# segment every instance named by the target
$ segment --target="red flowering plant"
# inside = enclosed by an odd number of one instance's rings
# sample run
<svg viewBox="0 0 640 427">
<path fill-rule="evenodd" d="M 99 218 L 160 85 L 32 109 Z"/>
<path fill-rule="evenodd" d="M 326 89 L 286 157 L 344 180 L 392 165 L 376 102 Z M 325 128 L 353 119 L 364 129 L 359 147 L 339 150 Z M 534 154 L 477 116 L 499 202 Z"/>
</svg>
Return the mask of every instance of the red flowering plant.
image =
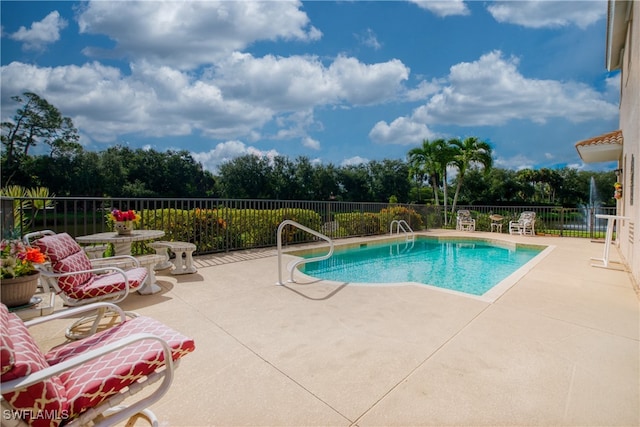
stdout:
<svg viewBox="0 0 640 427">
<path fill-rule="evenodd" d="M 117 209 L 113 209 L 107 216 L 107 219 L 118 222 L 125 221 L 130 221 L 137 222 L 141 219 L 140 215 L 133 210 L 122 211 Z"/>
<path fill-rule="evenodd" d="M 123 210 L 113 209 L 110 213 L 106 215 L 107 224 L 112 227 L 120 234 L 128 234 L 133 229 L 135 225 L 142 217 L 133 210 Z"/>
<path fill-rule="evenodd" d="M 7 279 L 35 274 L 37 270 L 34 264 L 40 264 L 46 261 L 44 254 L 37 248 L 32 248 L 25 245 L 19 240 L 2 240 L 0 244 L 0 252 L 1 256 L 0 263 L 0 278 Z"/>
</svg>

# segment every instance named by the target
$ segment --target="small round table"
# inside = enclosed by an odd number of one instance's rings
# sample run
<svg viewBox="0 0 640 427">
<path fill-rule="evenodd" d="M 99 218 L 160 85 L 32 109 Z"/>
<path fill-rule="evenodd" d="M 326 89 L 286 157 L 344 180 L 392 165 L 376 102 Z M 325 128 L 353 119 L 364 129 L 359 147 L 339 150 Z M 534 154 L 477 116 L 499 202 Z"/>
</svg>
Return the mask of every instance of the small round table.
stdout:
<svg viewBox="0 0 640 427">
<path fill-rule="evenodd" d="M 491 220 L 491 232 L 495 231 L 501 233 L 502 231 L 502 221 L 504 218 L 503 216 L 496 214 L 494 214 L 489 217 Z"/>
<path fill-rule="evenodd" d="M 102 244 L 109 243 L 113 244 L 115 255 L 131 255 L 131 250 L 132 242 L 137 241 L 141 241 L 154 240 L 163 237 L 166 233 L 162 230 L 135 230 L 127 235 L 120 235 L 115 232 L 105 232 L 89 235 L 75 237 L 76 241 L 83 244 Z M 141 294 L 151 294 L 159 292 L 161 290 L 160 286 L 155 283 L 156 279 L 152 263 L 147 266 L 148 275 L 144 285 L 137 291 Z"/>
<path fill-rule="evenodd" d="M 165 232 L 162 230 L 135 230 L 127 235 L 120 235 L 115 232 L 105 232 L 89 235 L 76 237 L 75 240 L 83 244 L 110 243 L 114 246 L 115 255 L 131 255 L 131 250 L 132 242 L 137 241 L 155 240 L 164 236 Z"/>
</svg>

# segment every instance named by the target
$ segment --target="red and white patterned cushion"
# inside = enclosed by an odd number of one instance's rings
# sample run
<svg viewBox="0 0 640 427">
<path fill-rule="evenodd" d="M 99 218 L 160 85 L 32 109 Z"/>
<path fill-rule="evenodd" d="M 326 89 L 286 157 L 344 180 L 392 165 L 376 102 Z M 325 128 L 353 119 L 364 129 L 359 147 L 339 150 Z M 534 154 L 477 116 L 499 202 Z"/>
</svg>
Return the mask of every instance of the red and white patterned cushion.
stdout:
<svg viewBox="0 0 640 427">
<path fill-rule="evenodd" d="M 55 273 L 62 273 L 89 270 L 93 268 L 91 262 L 86 254 L 73 238 L 66 233 L 60 233 L 55 235 L 45 236 L 33 242 L 50 260 L 52 268 Z M 82 273 L 59 278 L 58 283 L 62 291 L 71 298 L 78 299 L 84 299 L 107 295 L 124 290 L 126 285 L 121 274 L 115 273 L 103 275 L 96 275 L 92 273 Z M 144 267 L 128 270 L 126 273 L 131 291 L 136 290 L 141 286 L 148 273 Z"/>
<path fill-rule="evenodd" d="M 13 369 L 15 361 L 14 354 L 14 346 L 9 334 L 8 319 L 8 309 L 4 304 L 0 304 L 0 368 L 1 366 L 0 375 L 3 375 L 12 369 Z"/>
<path fill-rule="evenodd" d="M 95 406 L 134 382 L 163 366 L 164 357 L 159 343 L 154 340 L 144 340 L 93 360 L 59 376 L 69 395 L 69 409 L 72 414 L 80 414 L 87 409 Z M 49 364 L 54 365 L 92 349 L 100 347 L 137 333 L 148 333 L 158 336 L 166 341 L 172 349 L 172 358 L 176 360 L 196 349 L 194 341 L 155 320 L 144 317 L 136 317 L 109 329 L 79 341 L 75 341 L 54 349 L 47 353 L 46 358 Z"/>
<path fill-rule="evenodd" d="M 116 292 L 124 290 L 126 285 L 121 274 L 117 272 L 100 275 L 95 275 L 87 282 L 73 288 L 65 293 L 70 297 L 76 299 L 83 299 L 96 297 L 106 295 L 110 295 Z M 139 267 L 125 271 L 129 284 L 130 291 L 135 291 L 141 287 L 148 273 L 145 267 Z"/>
<path fill-rule="evenodd" d="M 37 246 L 46 257 L 53 263 L 55 263 L 69 256 L 83 250 L 74 239 L 67 233 L 59 233 L 57 234 L 44 236 L 34 241 L 33 244 Z"/>
<path fill-rule="evenodd" d="M 57 426 L 67 417 L 69 405 L 66 391 L 59 378 L 54 376 L 48 379 L 18 391 L 2 395 L 13 408 L 19 409 L 30 425 L 39 427 L 44 426 Z M 7 307 L 0 303 L 0 324 L 10 332 L 10 340 L 3 340 L 3 352 L 8 353 L 8 358 L 2 360 L 2 373 L 0 380 L 4 382 L 20 378 L 43 369 L 49 366 L 21 319 L 14 314 L 8 312 Z M 13 360 L 11 368 L 5 371 L 5 362 Z"/>
<path fill-rule="evenodd" d="M 27 420 L 30 425 L 38 427 L 58 427 L 62 421 L 75 418 L 87 410 L 101 403 L 141 378 L 164 366 L 164 357 L 160 344 L 155 340 L 144 340 L 120 349 L 18 392 L 8 393 L 3 396 L 11 406 L 24 411 L 24 415 L 28 417 L 33 413 L 33 419 Z M 159 322 L 145 317 L 137 317 L 82 340 L 70 342 L 55 348 L 45 355 L 41 353 L 21 319 L 10 313 L 4 305 L 0 303 L 0 331 L 4 339 L 0 342 L 3 351 L 1 381 L 9 381 L 57 364 L 93 349 L 99 348 L 138 333 L 148 333 L 159 337 L 166 341 L 171 348 L 173 361 L 195 350 L 194 341 Z"/>
<path fill-rule="evenodd" d="M 74 239 L 68 233 L 60 233 L 58 234 L 45 236 L 33 242 L 51 262 L 52 270 L 56 273 L 61 273 L 90 270 L 92 267 L 91 263 L 86 254 Z M 84 273 L 75 275 L 63 277 L 58 279 L 59 287 L 67 294 L 73 291 L 74 287 L 82 285 L 91 279 L 92 273 Z"/>
</svg>

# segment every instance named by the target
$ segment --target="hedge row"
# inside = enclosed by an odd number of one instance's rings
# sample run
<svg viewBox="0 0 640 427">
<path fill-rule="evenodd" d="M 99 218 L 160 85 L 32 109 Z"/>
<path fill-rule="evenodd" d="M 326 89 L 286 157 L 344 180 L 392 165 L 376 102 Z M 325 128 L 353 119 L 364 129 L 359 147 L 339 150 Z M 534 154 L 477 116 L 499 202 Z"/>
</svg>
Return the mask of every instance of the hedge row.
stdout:
<svg viewBox="0 0 640 427">
<path fill-rule="evenodd" d="M 392 207 L 383 209 L 377 213 L 362 212 L 336 213 L 333 221 L 323 223 L 321 216 L 316 211 L 305 209 L 283 209 L 263 210 L 220 207 L 215 209 L 194 209 L 190 210 L 170 209 L 145 210 L 141 212 L 142 220 L 141 227 L 148 229 L 160 229 L 165 231 L 165 240 L 186 241 L 196 244 L 198 253 L 214 252 L 272 246 L 276 245 L 276 235 L 278 226 L 285 220 L 292 220 L 312 229 L 317 230 L 331 237 L 345 237 L 388 233 L 391 220 L 405 220 L 415 231 L 424 228 L 422 219 L 416 211 L 403 207 Z M 283 232 L 283 241 L 289 243 L 297 243 L 313 241 L 315 237 L 293 226 L 286 226 Z"/>
</svg>

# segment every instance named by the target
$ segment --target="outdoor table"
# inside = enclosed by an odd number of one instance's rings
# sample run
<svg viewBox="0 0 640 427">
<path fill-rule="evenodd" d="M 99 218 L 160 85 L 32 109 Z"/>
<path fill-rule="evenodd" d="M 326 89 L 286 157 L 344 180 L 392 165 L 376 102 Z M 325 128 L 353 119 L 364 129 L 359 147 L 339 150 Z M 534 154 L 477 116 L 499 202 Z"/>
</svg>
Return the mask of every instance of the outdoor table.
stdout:
<svg viewBox="0 0 640 427">
<path fill-rule="evenodd" d="M 504 218 L 503 216 L 496 214 L 494 214 L 489 217 L 491 221 L 490 228 L 491 226 L 491 232 L 497 231 L 495 232 L 501 233 L 502 231 L 502 222 Z"/>
<path fill-rule="evenodd" d="M 609 268 L 609 259 L 610 247 L 612 242 L 613 230 L 615 222 L 630 219 L 629 217 L 615 215 L 595 214 L 596 218 L 601 219 L 607 219 L 607 226 L 606 231 L 605 244 L 602 258 L 590 258 L 594 260 L 602 261 L 603 265 L 590 264 L 595 267 L 600 267 Z"/>
<path fill-rule="evenodd" d="M 137 241 L 146 241 L 158 239 L 165 235 L 164 230 L 133 230 L 129 235 L 120 235 L 115 232 L 105 232 L 82 236 L 75 237 L 76 241 L 82 244 L 113 244 L 115 255 L 132 255 L 131 250 L 132 242 Z M 148 279 L 139 291 L 140 294 L 151 294 L 159 292 L 161 290 L 160 286 L 155 283 L 155 275 L 153 271 L 153 265 L 148 267 L 149 274 Z"/>
</svg>

